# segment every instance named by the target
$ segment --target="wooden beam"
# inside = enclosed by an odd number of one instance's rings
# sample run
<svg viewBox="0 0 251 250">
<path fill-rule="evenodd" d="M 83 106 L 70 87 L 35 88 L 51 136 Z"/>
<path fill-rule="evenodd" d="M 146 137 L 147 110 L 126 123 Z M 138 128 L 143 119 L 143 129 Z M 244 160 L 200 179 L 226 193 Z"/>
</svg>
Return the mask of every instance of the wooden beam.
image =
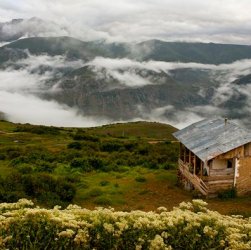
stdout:
<svg viewBox="0 0 251 250">
<path fill-rule="evenodd" d="M 194 174 L 196 174 L 196 168 L 197 164 L 196 159 L 196 155 L 194 153 Z"/>
</svg>

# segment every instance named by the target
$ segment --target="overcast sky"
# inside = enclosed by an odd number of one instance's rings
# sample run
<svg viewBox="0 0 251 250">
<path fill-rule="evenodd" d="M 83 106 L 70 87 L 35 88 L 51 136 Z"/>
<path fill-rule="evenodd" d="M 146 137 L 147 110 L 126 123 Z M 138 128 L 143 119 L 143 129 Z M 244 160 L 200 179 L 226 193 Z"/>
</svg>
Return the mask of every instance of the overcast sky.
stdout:
<svg viewBox="0 0 251 250">
<path fill-rule="evenodd" d="M 0 0 L 0 22 L 4 22 L 16 18 L 30 18 L 35 16 L 43 19 L 52 20 L 68 31 L 61 33 L 65 35 L 71 35 L 84 40 L 106 39 L 109 41 L 137 41 L 158 38 L 156 39 L 171 40 L 195 41 L 229 43 L 242 44 L 251 44 L 251 0 L 145 0 L 70 0 Z M 59 33 L 54 35 L 60 35 L 60 31 Z"/>
</svg>

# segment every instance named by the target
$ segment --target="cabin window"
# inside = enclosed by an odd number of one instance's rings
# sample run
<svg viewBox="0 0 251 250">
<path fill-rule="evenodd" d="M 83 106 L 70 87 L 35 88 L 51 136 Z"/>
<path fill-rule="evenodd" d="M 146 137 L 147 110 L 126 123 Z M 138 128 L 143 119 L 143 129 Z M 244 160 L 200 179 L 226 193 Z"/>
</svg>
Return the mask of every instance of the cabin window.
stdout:
<svg viewBox="0 0 251 250">
<path fill-rule="evenodd" d="M 244 145 L 244 156 L 247 157 L 249 156 L 249 143 L 248 143 Z"/>
<path fill-rule="evenodd" d="M 227 160 L 227 168 L 232 168 L 233 166 L 233 160 Z"/>
</svg>

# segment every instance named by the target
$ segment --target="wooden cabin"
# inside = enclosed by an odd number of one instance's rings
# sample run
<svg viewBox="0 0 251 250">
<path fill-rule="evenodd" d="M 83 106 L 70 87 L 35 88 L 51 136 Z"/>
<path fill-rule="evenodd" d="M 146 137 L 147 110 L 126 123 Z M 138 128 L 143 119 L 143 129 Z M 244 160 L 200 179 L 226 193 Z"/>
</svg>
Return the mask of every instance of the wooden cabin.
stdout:
<svg viewBox="0 0 251 250">
<path fill-rule="evenodd" d="M 251 191 L 251 131 L 244 128 L 239 127 L 226 119 L 219 117 L 215 117 L 203 120 L 187 127 L 173 134 L 180 142 L 179 163 L 178 176 L 179 174 L 179 180 L 187 190 L 196 189 L 204 195 L 208 197 L 213 197 L 217 196 L 218 192 L 236 187 L 238 195 L 243 195 Z"/>
</svg>

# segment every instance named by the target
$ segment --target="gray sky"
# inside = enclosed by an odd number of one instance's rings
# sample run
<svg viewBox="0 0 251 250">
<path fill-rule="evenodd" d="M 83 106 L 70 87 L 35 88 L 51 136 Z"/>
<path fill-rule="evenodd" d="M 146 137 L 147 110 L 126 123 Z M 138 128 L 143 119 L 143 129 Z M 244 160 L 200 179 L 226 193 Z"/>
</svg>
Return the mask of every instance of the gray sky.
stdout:
<svg viewBox="0 0 251 250">
<path fill-rule="evenodd" d="M 70 35 L 85 40 L 106 39 L 109 41 L 140 41 L 150 39 L 193 41 L 246 44 L 251 44 L 251 0 L 140 0 L 63 0 L 0 0 L 0 22 L 8 21 L 14 18 L 30 18 L 35 16 L 40 18 L 54 21 L 59 28 L 53 28 L 54 33 L 50 33 L 50 35 Z"/>
</svg>

